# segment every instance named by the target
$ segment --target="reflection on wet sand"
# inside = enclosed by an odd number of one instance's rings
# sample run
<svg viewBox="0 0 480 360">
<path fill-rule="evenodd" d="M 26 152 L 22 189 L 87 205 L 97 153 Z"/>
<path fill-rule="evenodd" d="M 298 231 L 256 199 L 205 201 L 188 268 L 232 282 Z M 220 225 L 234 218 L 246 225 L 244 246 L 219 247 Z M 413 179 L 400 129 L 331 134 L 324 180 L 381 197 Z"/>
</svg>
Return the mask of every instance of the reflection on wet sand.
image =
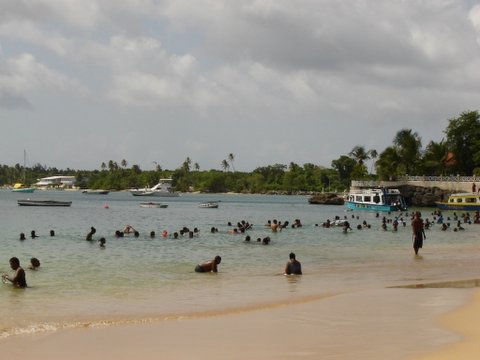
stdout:
<svg viewBox="0 0 480 360">
<path fill-rule="evenodd" d="M 394 286 L 388 288 L 408 288 L 412 289 L 431 288 L 469 288 L 480 287 L 480 279 L 471 279 L 469 280 L 464 280 L 448 281 L 429 283 L 424 283 Z"/>
</svg>

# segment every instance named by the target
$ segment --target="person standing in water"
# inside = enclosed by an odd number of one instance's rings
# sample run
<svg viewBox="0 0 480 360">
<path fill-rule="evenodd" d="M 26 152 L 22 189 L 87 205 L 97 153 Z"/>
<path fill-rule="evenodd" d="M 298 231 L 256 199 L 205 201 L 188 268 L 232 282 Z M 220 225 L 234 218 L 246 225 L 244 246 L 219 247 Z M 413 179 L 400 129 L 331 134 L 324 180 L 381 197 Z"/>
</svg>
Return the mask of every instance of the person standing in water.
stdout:
<svg viewBox="0 0 480 360">
<path fill-rule="evenodd" d="M 415 214 L 411 224 L 412 228 L 413 243 L 413 247 L 415 252 L 415 255 L 419 255 L 418 254 L 419 249 L 423 247 L 423 240 L 426 238 L 424 230 L 424 226 L 423 221 L 421 217 L 421 214 L 418 210 Z"/>
<path fill-rule="evenodd" d="M 16 257 L 12 257 L 9 261 L 11 269 L 15 271 L 15 273 L 12 278 L 8 274 L 4 274 L 3 273 L 2 278 L 4 281 L 8 281 L 12 283 L 14 287 L 21 288 L 26 288 L 27 286 L 25 273 L 24 269 L 20 266 L 20 262 L 18 258 Z"/>
<path fill-rule="evenodd" d="M 302 275 L 302 271 L 301 264 L 297 259 L 296 261 L 296 256 L 293 252 L 289 254 L 289 257 L 290 261 L 286 263 L 285 271 L 285 275 Z"/>
</svg>

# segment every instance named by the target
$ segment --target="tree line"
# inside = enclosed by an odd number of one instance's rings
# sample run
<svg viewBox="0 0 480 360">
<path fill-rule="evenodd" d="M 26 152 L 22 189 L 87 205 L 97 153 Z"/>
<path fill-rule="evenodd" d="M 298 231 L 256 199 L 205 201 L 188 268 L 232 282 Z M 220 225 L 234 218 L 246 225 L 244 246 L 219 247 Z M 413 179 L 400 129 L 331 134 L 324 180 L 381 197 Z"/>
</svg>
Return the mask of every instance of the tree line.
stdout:
<svg viewBox="0 0 480 360">
<path fill-rule="evenodd" d="M 25 184 L 34 184 L 39 178 L 58 175 L 74 175 L 80 188 L 120 190 L 153 186 L 162 178 L 172 178 L 175 190 L 183 192 L 193 191 L 219 193 L 224 192 L 253 193 L 292 193 L 334 191 L 342 191 L 349 188 L 351 180 L 392 180 L 405 175 L 424 175 L 429 176 L 452 175 L 480 175 L 480 116 L 478 111 L 465 111 L 457 117 L 448 120 L 448 125 L 444 132 L 445 136 L 440 142 L 430 141 L 424 148 L 419 134 L 411 129 L 400 129 L 392 140 L 392 144 L 379 154 L 375 149 L 367 149 L 362 145 L 355 145 L 350 152 L 333 160 L 330 168 L 308 163 L 301 165 L 293 162 L 259 167 L 250 172 L 234 171 L 235 154 L 231 153 L 219 164 L 220 169 L 200 170 L 200 165 L 189 157 L 175 170 L 164 170 L 156 161 L 154 170 L 143 170 L 134 163 L 131 167 L 125 159 L 118 162 L 111 160 L 100 163 L 100 170 L 82 170 L 49 168 L 38 164 L 25 168 L 19 164 L 12 166 L 0 165 L 0 185 L 8 185 L 22 180 L 25 173 Z M 372 164 L 369 170 L 366 164 L 370 159 Z"/>
</svg>

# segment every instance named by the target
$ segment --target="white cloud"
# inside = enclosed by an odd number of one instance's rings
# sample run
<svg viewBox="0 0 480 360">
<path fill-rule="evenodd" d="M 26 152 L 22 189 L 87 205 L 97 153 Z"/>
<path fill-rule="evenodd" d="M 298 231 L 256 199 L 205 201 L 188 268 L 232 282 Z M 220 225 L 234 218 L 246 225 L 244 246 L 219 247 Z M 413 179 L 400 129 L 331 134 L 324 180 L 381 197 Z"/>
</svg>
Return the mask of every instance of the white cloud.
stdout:
<svg viewBox="0 0 480 360">
<path fill-rule="evenodd" d="M 436 0 L 389 1 L 287 0 L 241 0 L 235 1 L 201 0 L 83 0 L 0 0 L 2 11 L 0 15 L 0 108 L 17 109 L 41 101 L 57 105 L 59 93 L 65 96 L 64 111 L 70 113 L 92 112 L 83 121 L 105 124 L 106 129 L 118 129 L 133 118 L 155 128 L 161 113 L 163 125 L 179 132 L 198 124 L 205 138 L 214 131 L 227 136 L 250 129 L 250 137 L 239 142 L 218 140 L 215 150 L 197 136 L 187 137 L 177 152 L 184 159 L 191 143 L 194 152 L 209 160 L 220 147 L 227 155 L 229 146 L 237 146 L 238 157 L 243 150 L 252 163 L 256 157 L 249 140 L 260 146 L 263 162 L 279 154 L 304 158 L 310 153 L 330 158 L 348 152 L 360 138 L 368 148 L 378 148 L 390 142 L 398 128 L 412 127 L 421 134 L 423 128 L 431 136 L 442 136 L 442 122 L 463 110 L 477 107 L 480 96 L 480 4 L 471 8 L 470 1 Z M 333 144 L 332 135 L 342 133 L 347 127 L 350 131 Z M 292 141 L 290 150 L 285 142 L 275 143 L 287 134 Z M 81 87 L 87 87 L 91 96 L 85 99 L 75 95 L 88 91 Z M 115 151 L 128 151 L 124 141 Z M 109 131 L 117 138 L 124 136 L 122 132 Z M 69 110 L 73 103 L 77 111 Z"/>
</svg>

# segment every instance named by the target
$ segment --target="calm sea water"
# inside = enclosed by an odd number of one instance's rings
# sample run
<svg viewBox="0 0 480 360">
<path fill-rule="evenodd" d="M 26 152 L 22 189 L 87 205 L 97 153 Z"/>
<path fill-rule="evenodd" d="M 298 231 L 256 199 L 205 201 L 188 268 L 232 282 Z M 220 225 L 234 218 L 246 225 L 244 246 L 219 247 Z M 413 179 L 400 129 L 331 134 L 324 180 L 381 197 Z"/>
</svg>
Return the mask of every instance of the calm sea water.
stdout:
<svg viewBox="0 0 480 360">
<path fill-rule="evenodd" d="M 300 299 L 317 298 L 343 292 L 363 289 L 480 277 L 478 259 L 480 226 L 464 224 L 465 232 L 441 231 L 438 224 L 428 231 L 421 257 L 413 257 L 410 221 L 407 215 L 403 215 L 407 226 L 400 225 L 397 232 L 381 230 L 381 218 L 370 212 L 346 212 L 342 206 L 309 205 L 305 196 L 217 195 L 183 195 L 177 198 L 149 198 L 168 204 L 168 208 L 140 208 L 139 203 L 146 200 L 125 192 L 111 193 L 107 195 L 88 195 L 78 192 L 38 191 L 33 194 L 21 194 L 0 190 L 0 212 L 2 229 L 0 237 L 0 272 L 10 272 L 8 259 L 17 255 L 26 271 L 29 288 L 22 291 L 7 284 L 0 284 L 0 339 L 17 334 L 89 325 L 150 321 L 266 307 Z M 73 202 L 70 208 L 19 207 L 16 200 L 24 198 L 69 200 Z M 304 276 L 288 277 L 281 275 L 291 250 L 303 264 Z M 197 263 L 213 258 L 217 254 L 222 256 L 218 274 L 196 274 L 193 270 Z M 270 219 L 293 222 L 298 217 L 305 226 L 297 229 L 288 228 L 274 235 L 264 224 Z M 339 227 L 327 229 L 317 225 L 336 216 L 347 217 L 354 229 L 345 235 Z M 252 237 L 251 243 L 244 243 L 245 235 L 230 235 L 228 221 L 235 223 L 244 219 L 255 226 L 246 233 Z M 171 234 L 185 226 L 200 229 L 200 235 L 190 239 L 186 236 L 176 240 L 171 237 L 163 238 L 160 233 L 165 230 Z M 114 238 L 114 232 L 123 228 L 128 223 L 140 231 L 140 237 Z M 96 241 L 90 243 L 84 239 L 92 225 L 98 230 L 93 239 L 106 238 L 106 249 L 101 249 Z M 219 209 L 200 209 L 197 204 L 207 200 L 220 200 Z M 39 258 L 42 264 L 38 271 L 27 270 L 31 256 Z M 271 242 L 268 246 L 257 244 L 256 238 L 271 236 Z M 365 220 L 372 225 L 370 229 L 357 230 L 356 226 Z M 424 217 L 433 218 L 431 209 L 422 209 Z M 40 238 L 30 239 L 30 230 L 35 230 Z M 24 242 L 18 239 L 22 231 L 28 237 Z M 219 233 L 211 234 L 210 227 L 218 227 Z M 158 235 L 151 240 L 149 234 L 153 230 Z M 391 220 L 400 214 L 385 215 Z M 56 235 L 50 238 L 49 231 L 54 230 Z"/>
</svg>

